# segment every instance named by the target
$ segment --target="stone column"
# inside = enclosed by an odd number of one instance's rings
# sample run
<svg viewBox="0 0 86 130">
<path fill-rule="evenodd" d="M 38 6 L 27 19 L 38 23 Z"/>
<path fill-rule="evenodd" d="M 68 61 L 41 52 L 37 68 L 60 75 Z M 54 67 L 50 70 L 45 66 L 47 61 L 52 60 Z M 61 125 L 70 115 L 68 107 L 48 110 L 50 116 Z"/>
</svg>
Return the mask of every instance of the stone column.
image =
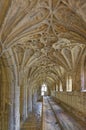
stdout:
<svg viewBox="0 0 86 130">
<path fill-rule="evenodd" d="M 24 89 L 24 97 L 23 110 L 23 119 L 24 121 L 27 117 L 27 86 L 25 84 Z"/>
<path fill-rule="evenodd" d="M 35 106 L 37 102 L 37 91 L 36 88 L 33 92 L 32 101 L 32 106 L 34 112 L 35 110 Z"/>
<path fill-rule="evenodd" d="M 20 97 L 19 99 L 20 94 L 20 90 L 19 86 L 17 86 L 15 92 L 15 107 L 14 112 L 15 116 L 14 117 L 15 125 L 14 129 L 15 128 L 14 130 L 20 130 Z"/>
<path fill-rule="evenodd" d="M 32 112 L 32 89 L 30 87 L 28 90 L 29 95 L 28 93 L 28 113 Z"/>
<path fill-rule="evenodd" d="M 63 92 L 66 92 L 66 77 L 62 83 Z"/>
<path fill-rule="evenodd" d="M 23 121 L 23 110 L 24 98 L 24 89 L 23 85 L 20 85 L 20 122 L 22 125 Z"/>
<path fill-rule="evenodd" d="M 12 84 L 11 96 L 10 99 L 11 97 L 10 104 L 11 104 L 10 107 L 10 117 L 9 126 L 9 130 L 20 130 L 20 111 L 19 113 L 20 108 L 20 104 L 19 100 L 20 102 L 19 98 L 20 94 L 20 90 L 19 86 L 16 86 L 15 83 L 13 83 Z M 17 81 L 12 81 L 15 82 Z M 14 84 L 14 86 L 12 85 Z"/>
</svg>

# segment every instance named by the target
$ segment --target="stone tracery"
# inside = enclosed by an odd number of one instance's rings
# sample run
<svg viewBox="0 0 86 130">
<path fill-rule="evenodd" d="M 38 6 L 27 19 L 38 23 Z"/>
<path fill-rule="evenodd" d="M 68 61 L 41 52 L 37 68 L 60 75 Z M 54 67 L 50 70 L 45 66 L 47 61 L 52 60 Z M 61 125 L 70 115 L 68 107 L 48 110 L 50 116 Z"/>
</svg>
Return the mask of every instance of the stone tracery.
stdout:
<svg viewBox="0 0 86 130">
<path fill-rule="evenodd" d="M 14 93 L 15 96 L 19 103 L 19 96 L 17 92 L 17 90 L 21 93 L 22 82 L 28 86 L 28 81 L 30 85 L 31 86 L 35 88 L 38 84 L 38 86 L 46 79 L 47 84 L 52 88 L 52 86 L 56 81 L 58 85 L 60 80 L 63 84 L 65 81 L 65 76 L 66 72 L 71 74 L 72 75 L 74 74 L 77 84 L 76 86 L 78 86 L 78 76 L 77 76 L 80 70 L 82 56 L 85 55 L 86 47 L 86 10 L 85 12 L 86 5 L 85 0 L 80 0 L 76 1 L 72 0 L 36 0 L 30 1 L 32 0 L 1 0 L 0 3 L 0 56 L 0 60 L 3 59 L 5 63 L 5 70 L 8 76 L 11 73 L 12 77 L 12 81 L 9 81 L 14 83 L 15 92 Z M 17 124 L 16 128 L 12 128 L 12 126 L 10 126 L 10 130 L 18 130 L 19 126 Z M 17 119 L 13 120 L 14 124 L 18 123 L 17 122 Z M 7 65 L 8 67 L 11 72 L 9 72 L 8 73 Z M 19 110 L 19 106 L 17 107 L 16 105 L 16 109 Z M 2 66 L 2 62 L 0 61 L 1 65 L 0 66 Z M 16 102 L 15 101 L 14 98 L 12 101 Z M 19 112 L 17 118 L 19 118 Z M 78 68 L 76 67 L 80 64 Z M 13 82 L 16 80 L 16 83 Z M 14 72 L 13 68 L 15 68 Z M 82 88 L 78 88 L 76 89 L 80 89 Z M 35 81 L 32 83 L 30 82 Z M 15 113 L 14 118 L 16 115 Z"/>
</svg>

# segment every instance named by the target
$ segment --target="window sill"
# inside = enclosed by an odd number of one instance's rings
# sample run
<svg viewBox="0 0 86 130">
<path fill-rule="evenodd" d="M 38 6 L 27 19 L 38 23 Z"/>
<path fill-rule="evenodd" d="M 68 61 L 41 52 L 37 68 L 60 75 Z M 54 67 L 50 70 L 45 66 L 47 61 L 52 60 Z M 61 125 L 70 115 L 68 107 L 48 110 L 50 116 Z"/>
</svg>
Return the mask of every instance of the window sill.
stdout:
<svg viewBox="0 0 86 130">
<path fill-rule="evenodd" d="M 81 90 L 81 92 L 86 92 L 86 90 Z"/>
</svg>

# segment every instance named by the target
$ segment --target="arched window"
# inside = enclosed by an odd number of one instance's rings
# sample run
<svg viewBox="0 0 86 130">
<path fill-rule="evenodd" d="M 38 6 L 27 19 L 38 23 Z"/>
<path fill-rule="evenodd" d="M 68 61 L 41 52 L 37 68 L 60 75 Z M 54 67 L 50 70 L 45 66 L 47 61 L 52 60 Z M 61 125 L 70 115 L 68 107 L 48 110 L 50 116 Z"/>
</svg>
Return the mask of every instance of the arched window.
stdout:
<svg viewBox="0 0 86 130">
<path fill-rule="evenodd" d="M 82 63 L 81 72 L 81 83 L 82 91 L 85 92 L 86 92 L 86 55 L 84 55 L 82 59 Z"/>
<path fill-rule="evenodd" d="M 84 69 L 84 88 L 86 91 L 86 56 L 85 56 Z"/>
<path fill-rule="evenodd" d="M 64 91 L 63 90 L 61 81 L 59 87 L 60 92 Z"/>
<path fill-rule="evenodd" d="M 67 76 L 66 84 L 67 88 L 67 90 L 66 88 L 67 92 L 71 92 L 72 90 L 72 77 L 71 76 Z"/>
<path fill-rule="evenodd" d="M 47 92 L 47 85 L 45 84 L 43 84 L 41 88 L 41 96 L 44 96 L 45 92 Z"/>
</svg>

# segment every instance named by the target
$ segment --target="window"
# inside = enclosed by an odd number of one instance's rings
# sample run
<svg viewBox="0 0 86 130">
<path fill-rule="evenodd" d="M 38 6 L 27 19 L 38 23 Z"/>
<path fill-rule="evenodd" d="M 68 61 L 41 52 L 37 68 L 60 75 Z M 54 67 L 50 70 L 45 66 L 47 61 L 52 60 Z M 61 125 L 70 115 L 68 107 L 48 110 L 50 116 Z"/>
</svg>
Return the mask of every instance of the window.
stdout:
<svg viewBox="0 0 86 130">
<path fill-rule="evenodd" d="M 86 92 L 86 55 L 84 55 L 82 59 L 82 63 L 81 72 L 81 81 L 82 91 L 85 92 Z"/>
<path fill-rule="evenodd" d="M 44 96 L 45 94 L 46 91 L 47 93 L 47 85 L 45 84 L 43 84 L 41 88 L 41 96 Z"/>
<path fill-rule="evenodd" d="M 71 92 L 72 90 L 72 80 L 71 76 L 67 76 L 66 87 L 67 85 L 67 92 Z"/>
<path fill-rule="evenodd" d="M 86 92 L 86 58 L 85 56 L 84 68 L 84 89 Z"/>
<path fill-rule="evenodd" d="M 61 93 L 63 91 L 62 84 L 60 81 L 60 87 L 59 85 L 60 89 L 59 87 Z"/>
</svg>

